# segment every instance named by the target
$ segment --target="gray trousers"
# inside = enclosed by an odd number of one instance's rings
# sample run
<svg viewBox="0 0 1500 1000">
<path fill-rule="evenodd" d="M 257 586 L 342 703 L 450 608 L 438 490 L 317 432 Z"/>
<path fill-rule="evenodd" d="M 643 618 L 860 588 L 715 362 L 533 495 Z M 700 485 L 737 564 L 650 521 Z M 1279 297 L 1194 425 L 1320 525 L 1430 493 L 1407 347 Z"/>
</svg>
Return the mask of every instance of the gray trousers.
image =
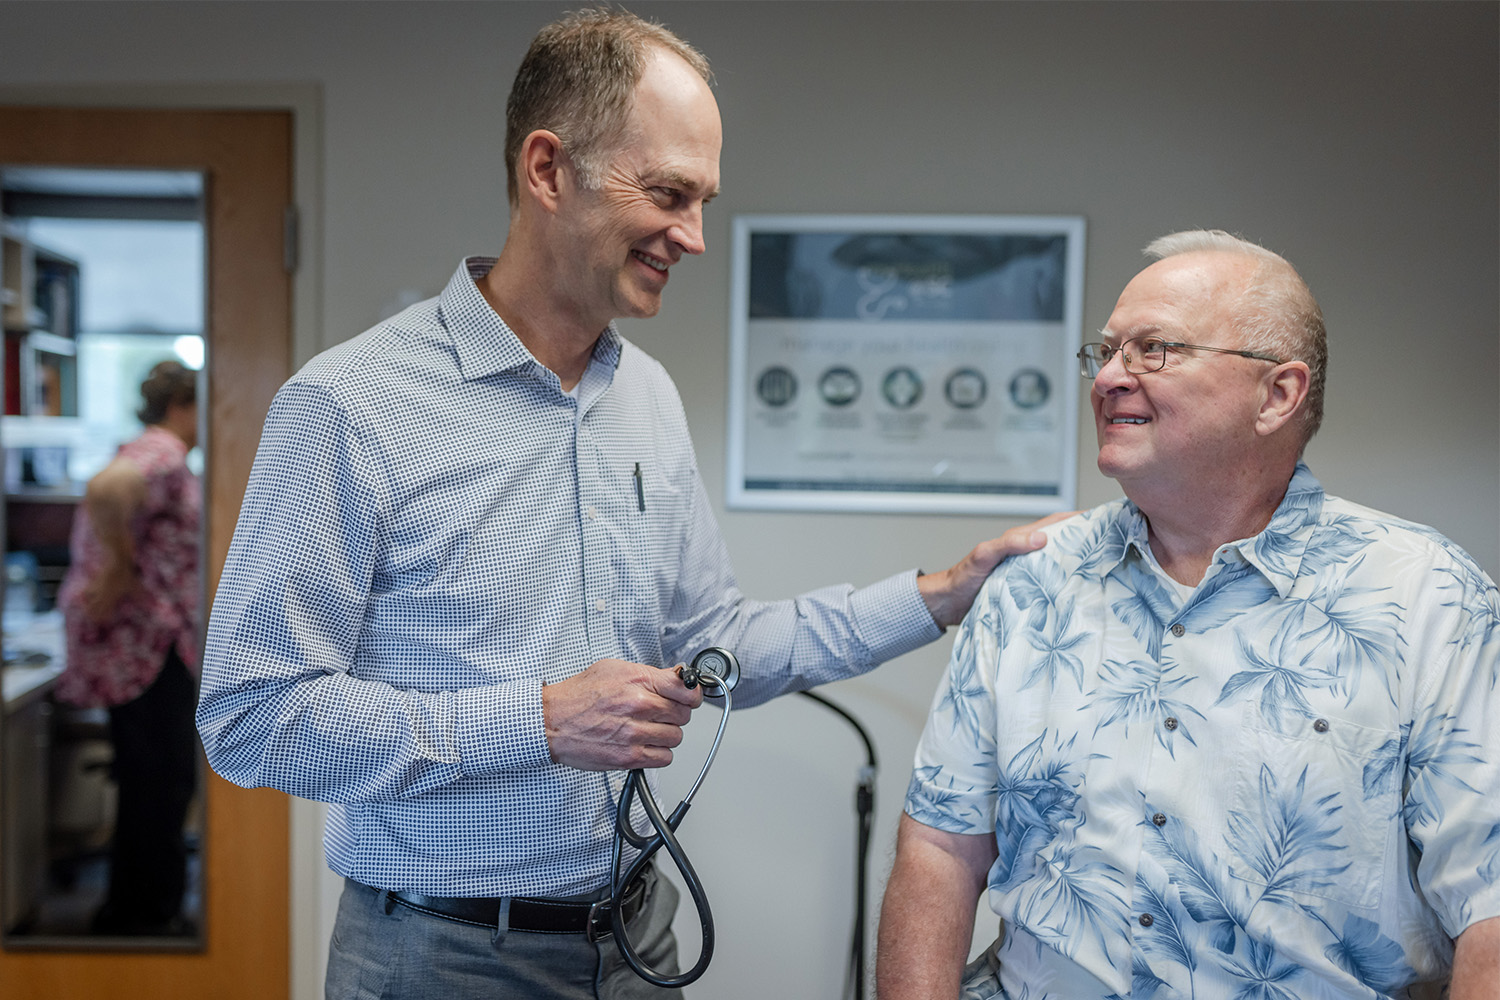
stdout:
<svg viewBox="0 0 1500 1000">
<path fill-rule="evenodd" d="M 591 944 L 583 934 L 548 934 L 471 926 L 394 905 L 387 914 L 384 894 L 346 880 L 331 940 L 325 990 L 326 1000 L 663 1000 L 682 996 L 684 991 L 658 988 L 643 981 L 625 964 L 612 936 Z M 648 965 L 668 975 L 678 972 L 676 942 L 670 930 L 679 895 L 672 885 L 651 872 L 645 905 L 628 927 L 631 942 Z"/>
</svg>

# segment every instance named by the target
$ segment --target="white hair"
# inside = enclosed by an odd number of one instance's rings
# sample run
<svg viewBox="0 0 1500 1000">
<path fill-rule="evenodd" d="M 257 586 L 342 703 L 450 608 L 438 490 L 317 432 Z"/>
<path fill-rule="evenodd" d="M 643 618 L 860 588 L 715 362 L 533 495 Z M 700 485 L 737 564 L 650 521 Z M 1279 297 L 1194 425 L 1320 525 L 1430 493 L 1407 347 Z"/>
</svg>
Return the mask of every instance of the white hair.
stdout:
<svg viewBox="0 0 1500 1000">
<path fill-rule="evenodd" d="M 1317 431 L 1322 421 L 1327 361 L 1326 331 L 1321 311 L 1308 286 L 1290 263 L 1273 251 L 1222 230 L 1190 230 L 1165 235 L 1151 242 L 1143 253 L 1158 260 L 1189 253 L 1226 253 L 1255 259 L 1257 267 L 1231 311 L 1232 323 L 1246 342 L 1242 346 L 1288 360 L 1300 360 L 1309 367 L 1309 388 L 1301 419 L 1304 445 Z"/>
</svg>

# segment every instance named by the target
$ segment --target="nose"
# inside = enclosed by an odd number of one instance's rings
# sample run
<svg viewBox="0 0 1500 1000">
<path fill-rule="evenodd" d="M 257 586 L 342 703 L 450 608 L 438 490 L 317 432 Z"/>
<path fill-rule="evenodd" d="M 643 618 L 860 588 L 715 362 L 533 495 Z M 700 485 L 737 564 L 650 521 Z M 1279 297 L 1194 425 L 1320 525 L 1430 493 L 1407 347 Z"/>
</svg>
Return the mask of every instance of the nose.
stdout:
<svg viewBox="0 0 1500 1000">
<path fill-rule="evenodd" d="M 1102 397 L 1132 389 L 1137 384 L 1138 376 L 1128 371 L 1125 366 L 1124 351 L 1117 349 L 1093 380 L 1092 390 L 1094 394 Z"/>
<path fill-rule="evenodd" d="M 706 243 L 703 234 L 703 209 L 700 204 L 684 210 L 682 215 L 670 228 L 668 232 L 669 239 L 681 248 L 684 253 L 695 255 L 702 255 L 706 249 Z"/>
</svg>

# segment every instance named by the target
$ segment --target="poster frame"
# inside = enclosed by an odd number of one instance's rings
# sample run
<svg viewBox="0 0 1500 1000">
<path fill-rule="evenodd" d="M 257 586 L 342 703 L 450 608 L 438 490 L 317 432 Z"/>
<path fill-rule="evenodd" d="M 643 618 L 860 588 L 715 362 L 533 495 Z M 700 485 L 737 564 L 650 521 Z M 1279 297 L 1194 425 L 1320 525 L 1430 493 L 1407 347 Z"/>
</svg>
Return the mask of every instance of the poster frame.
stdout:
<svg viewBox="0 0 1500 1000">
<path fill-rule="evenodd" d="M 750 510 L 868 512 L 1033 516 L 1075 508 L 1076 494 L 1080 379 L 1076 357 L 1081 341 L 1086 222 L 1081 215 L 1002 215 L 962 216 L 879 214 L 849 215 L 737 215 L 733 221 L 726 474 L 726 504 L 729 509 Z M 1048 320 L 1048 338 L 1056 341 L 1055 348 L 1044 350 L 1056 400 L 1047 446 L 1058 456 L 1056 475 L 1043 483 L 934 485 L 926 479 L 884 476 L 876 484 L 755 476 L 757 469 L 747 469 L 747 447 L 753 410 L 766 408 L 751 398 L 751 247 L 758 234 L 913 235 L 930 236 L 1064 236 L 1060 323 Z M 951 326 L 942 319 L 903 322 L 903 336 L 941 338 Z M 882 462 L 876 435 L 864 443 L 867 465 Z M 1042 336 L 1013 332 L 1026 324 L 1012 324 L 1010 336 L 1029 336 L 1035 351 Z M 997 332 L 1007 321 L 995 318 Z M 799 321 L 815 325 L 817 318 Z"/>
</svg>

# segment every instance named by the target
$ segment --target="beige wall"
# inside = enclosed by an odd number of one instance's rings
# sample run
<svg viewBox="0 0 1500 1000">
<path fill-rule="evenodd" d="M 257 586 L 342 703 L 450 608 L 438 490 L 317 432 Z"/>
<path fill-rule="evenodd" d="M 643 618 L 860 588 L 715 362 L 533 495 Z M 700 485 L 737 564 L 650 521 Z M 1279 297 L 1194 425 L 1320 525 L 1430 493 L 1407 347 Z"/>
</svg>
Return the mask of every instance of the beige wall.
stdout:
<svg viewBox="0 0 1500 1000">
<path fill-rule="evenodd" d="M 1332 358 L 1325 427 L 1308 456 L 1330 491 L 1439 527 L 1500 575 L 1500 254 L 1497 250 L 1497 5 L 1493 3 L 680 3 L 637 3 L 701 46 L 714 62 L 726 131 L 722 195 L 710 211 L 708 256 L 677 268 L 663 316 L 626 332 L 662 360 L 682 388 L 711 496 L 722 499 L 730 217 L 743 212 L 1077 213 L 1088 218 L 1085 323 L 1100 326 L 1149 238 L 1180 227 L 1215 226 L 1239 231 L 1288 255 L 1319 295 L 1329 324 Z M 0 4 L 0 87 L 152 85 L 246 91 L 284 85 L 320 92 L 322 200 L 312 221 L 322 243 L 299 293 L 319 303 L 302 325 L 303 354 L 353 335 L 409 296 L 435 294 L 463 254 L 498 249 L 505 223 L 501 128 L 508 79 L 535 28 L 572 3 L 392 3 Z M 723 755 L 683 832 L 714 897 L 722 937 L 701 997 L 835 996 L 847 940 L 856 742 L 808 702 L 788 698 L 733 720 Z M 731 513 L 722 522 L 746 591 L 767 598 L 839 579 L 867 582 L 905 565 L 942 566 L 1006 522 L 967 518 Z M 875 728 L 883 764 L 874 878 L 879 886 L 912 750 L 947 649 L 943 643 L 833 691 Z M 1092 430 L 1082 421 L 1079 504 L 1101 503 L 1116 491 L 1093 467 Z M 314 997 L 324 940 L 299 940 L 298 996 Z M 315 926 L 328 905 L 304 879 L 297 894 Z M 317 850 L 304 809 L 297 837 L 304 860 Z"/>
</svg>

